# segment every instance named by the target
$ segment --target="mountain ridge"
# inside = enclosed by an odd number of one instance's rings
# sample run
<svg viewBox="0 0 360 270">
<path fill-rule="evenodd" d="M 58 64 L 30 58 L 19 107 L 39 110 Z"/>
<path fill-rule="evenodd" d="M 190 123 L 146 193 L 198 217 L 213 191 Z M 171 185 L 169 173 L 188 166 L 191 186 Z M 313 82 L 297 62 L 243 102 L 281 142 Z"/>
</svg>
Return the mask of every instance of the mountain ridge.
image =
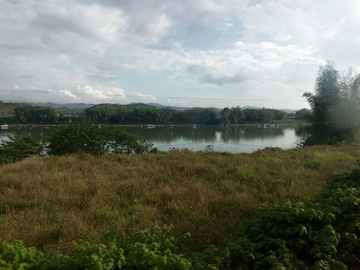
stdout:
<svg viewBox="0 0 360 270">
<path fill-rule="evenodd" d="M 119 105 L 123 106 L 128 105 L 141 105 L 141 104 L 153 106 L 157 108 L 169 107 L 173 109 L 182 111 L 188 109 L 195 108 L 197 107 L 188 107 L 168 106 L 157 103 L 143 103 L 139 102 L 139 103 L 134 102 L 127 104 L 111 103 L 97 104 L 75 103 L 66 103 L 44 102 L 30 102 L 27 104 L 29 104 L 37 106 L 41 106 L 57 108 L 65 107 L 71 109 L 84 109 L 98 105 Z M 262 107 L 250 106 L 244 106 L 240 108 L 243 109 L 262 109 Z M 278 109 L 287 113 L 294 113 L 298 110 L 290 109 Z M 221 110 L 221 107 L 216 109 Z"/>
</svg>

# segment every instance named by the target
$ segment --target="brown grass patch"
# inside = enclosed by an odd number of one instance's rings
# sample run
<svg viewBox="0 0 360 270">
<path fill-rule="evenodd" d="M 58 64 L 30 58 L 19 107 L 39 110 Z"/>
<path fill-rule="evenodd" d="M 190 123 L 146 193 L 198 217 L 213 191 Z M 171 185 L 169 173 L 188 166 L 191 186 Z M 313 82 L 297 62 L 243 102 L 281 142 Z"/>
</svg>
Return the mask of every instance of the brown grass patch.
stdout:
<svg viewBox="0 0 360 270">
<path fill-rule="evenodd" d="M 115 155 L 106 155 L 98 157 L 85 154 L 25 160 L 16 164 L 0 165 L 0 240 L 9 242 L 19 238 L 28 246 L 35 246 L 47 253 L 57 249 L 67 252 L 71 249 L 71 241 L 81 239 L 99 242 L 102 230 L 111 224 L 116 223 L 130 234 L 148 227 L 155 222 L 162 224 L 173 224 L 175 233 L 180 234 L 190 231 L 192 235 L 191 245 L 197 250 L 209 244 L 222 245 L 229 241 L 244 221 L 251 218 L 252 210 L 265 202 L 280 204 L 287 200 L 298 201 L 313 197 L 324 184 L 325 175 L 331 172 L 347 172 L 354 168 L 360 153 L 359 149 L 344 146 L 338 147 L 320 146 L 316 147 L 288 150 L 272 149 L 258 151 L 252 154 L 238 154 L 180 151 L 135 156 Z"/>
</svg>

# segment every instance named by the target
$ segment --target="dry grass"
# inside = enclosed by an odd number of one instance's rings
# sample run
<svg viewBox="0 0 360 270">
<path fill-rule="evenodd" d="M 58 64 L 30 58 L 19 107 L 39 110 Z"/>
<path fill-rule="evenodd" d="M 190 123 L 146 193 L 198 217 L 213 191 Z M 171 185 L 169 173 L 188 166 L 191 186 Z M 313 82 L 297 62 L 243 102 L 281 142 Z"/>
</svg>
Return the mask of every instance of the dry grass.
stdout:
<svg viewBox="0 0 360 270">
<path fill-rule="evenodd" d="M 46 252 L 58 249 L 64 252 L 70 251 L 72 241 L 81 239 L 99 242 L 101 230 L 114 223 L 118 224 L 131 235 L 136 230 L 147 228 L 154 222 L 161 224 L 173 224 L 176 233 L 180 234 L 188 231 L 192 233 L 191 245 L 196 249 L 212 244 L 221 245 L 232 239 L 233 233 L 237 231 L 242 222 L 250 218 L 253 209 L 257 208 L 261 203 L 268 202 L 280 204 L 286 200 L 297 201 L 309 198 L 315 195 L 324 183 L 324 176 L 330 172 L 347 172 L 354 168 L 360 156 L 359 149 L 344 146 L 334 147 L 324 146 L 285 151 L 277 148 L 260 151 L 250 154 L 209 153 L 203 152 L 194 153 L 186 150 L 136 156 L 114 155 L 106 155 L 99 157 L 84 154 L 42 159 L 31 159 L 8 165 L 0 165 L 0 241 L 23 240 L 26 245 L 33 245 Z"/>
</svg>

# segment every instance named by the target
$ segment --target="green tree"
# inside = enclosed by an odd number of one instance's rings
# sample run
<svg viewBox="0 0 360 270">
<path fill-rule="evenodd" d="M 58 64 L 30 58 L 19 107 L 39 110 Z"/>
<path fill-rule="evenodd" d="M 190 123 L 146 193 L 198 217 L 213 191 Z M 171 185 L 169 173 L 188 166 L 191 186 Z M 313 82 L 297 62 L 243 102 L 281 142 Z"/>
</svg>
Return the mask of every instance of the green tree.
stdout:
<svg viewBox="0 0 360 270">
<path fill-rule="evenodd" d="M 282 120 L 284 117 L 286 113 L 282 111 L 278 110 L 272 109 L 274 117 L 273 115 L 273 119 L 276 120 Z"/>
<path fill-rule="evenodd" d="M 27 104 L 18 104 L 16 108 L 14 109 L 16 121 L 20 123 L 31 123 L 50 124 L 54 124 L 57 122 L 58 118 L 55 109 L 50 107 L 45 107 L 35 106 Z"/>
<path fill-rule="evenodd" d="M 39 155 L 43 149 L 42 144 L 38 141 L 27 135 L 24 136 L 17 134 L 13 136 L 8 135 L 9 141 L 3 141 L 0 145 L 0 163 L 10 163 L 22 160 L 30 157 L 31 156 Z"/>
<path fill-rule="evenodd" d="M 230 110 L 230 113 L 229 118 L 231 123 L 234 124 L 240 124 L 244 117 L 244 113 L 243 112 L 239 106 L 236 107 L 232 107 Z"/>
<path fill-rule="evenodd" d="M 96 155 L 100 155 L 106 153 L 113 153 L 117 154 L 124 153 L 128 154 L 135 153 L 139 154 L 147 152 L 152 152 L 157 150 L 156 148 L 152 149 L 152 144 L 147 143 L 144 141 L 140 141 L 136 135 L 128 133 L 124 130 L 116 126 L 102 125 L 102 126 L 85 123 L 74 122 L 76 123 L 71 123 L 52 130 L 52 135 L 51 133 L 48 139 L 48 154 L 61 155 L 84 152 Z"/>
<path fill-rule="evenodd" d="M 357 129 L 356 125 L 359 120 L 360 106 L 360 86 L 360 74 L 354 74 L 353 69 L 348 69 L 348 72 L 341 75 L 333 62 L 329 61 L 324 67 L 320 67 L 316 80 L 314 94 L 307 92 L 303 95 L 311 106 L 312 114 L 307 118 L 311 125 L 297 129 L 297 134 L 305 136 L 302 144 L 306 145 L 323 144 L 333 144 L 344 141 L 354 141 Z"/>
<path fill-rule="evenodd" d="M 295 113 L 295 119 L 302 120 L 306 120 L 309 116 L 310 118 L 311 112 L 309 109 L 304 108 L 303 109 L 297 110 Z"/>
<path fill-rule="evenodd" d="M 230 123 L 230 119 L 229 119 L 231 111 L 230 110 L 230 109 L 226 107 L 227 108 L 222 109 L 220 112 L 221 118 L 221 122 L 225 124 L 226 124 Z"/>
</svg>

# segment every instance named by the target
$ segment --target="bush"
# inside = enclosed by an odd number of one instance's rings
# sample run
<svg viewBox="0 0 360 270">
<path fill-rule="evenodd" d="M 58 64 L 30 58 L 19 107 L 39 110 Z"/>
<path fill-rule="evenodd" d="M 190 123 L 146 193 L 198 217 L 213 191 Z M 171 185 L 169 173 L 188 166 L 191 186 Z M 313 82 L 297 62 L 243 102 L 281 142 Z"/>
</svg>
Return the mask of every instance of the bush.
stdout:
<svg viewBox="0 0 360 270">
<path fill-rule="evenodd" d="M 355 169 L 352 173 L 330 176 L 327 180 L 327 184 L 316 198 L 302 203 L 294 203 L 288 202 L 280 206 L 274 205 L 265 205 L 256 211 L 256 216 L 255 220 L 246 224 L 238 235 L 238 239 L 229 245 L 230 259 L 229 263 L 231 269 L 360 269 L 360 260 L 358 253 L 360 246 L 360 217 L 359 213 L 360 207 L 360 169 Z"/>
<path fill-rule="evenodd" d="M 34 247 L 29 248 L 25 248 L 22 242 L 18 240 L 14 240 L 11 244 L 5 243 L 0 244 L 0 269 L 30 269 L 37 264 L 43 260 L 43 254 Z"/>
<path fill-rule="evenodd" d="M 87 242 L 74 243 L 74 251 L 71 255 L 67 256 L 57 251 L 46 258 L 38 251 L 34 248 L 25 248 L 21 241 L 15 241 L 10 244 L 4 242 L 0 247 L 0 269 L 111 269 L 133 269 L 139 270 L 143 269 L 174 270 L 201 269 L 217 269 L 218 258 L 217 257 L 218 250 L 214 247 L 207 249 L 202 253 L 198 253 L 190 251 L 184 248 L 184 242 L 190 235 L 186 234 L 177 238 L 171 234 L 172 226 L 160 226 L 155 224 L 147 230 L 139 231 L 133 240 L 128 239 L 123 231 L 119 230 L 116 226 L 104 232 L 104 240 L 106 244 L 94 244 Z"/>
<path fill-rule="evenodd" d="M 27 158 L 31 156 L 38 155 L 42 152 L 43 148 L 42 144 L 38 141 L 27 135 L 21 135 L 15 134 L 15 136 L 8 135 L 9 141 L 3 141 L 0 145 L 0 163 L 10 163 L 22 160 Z"/>
<path fill-rule="evenodd" d="M 100 155 L 106 153 L 112 153 L 119 154 L 124 153 L 129 154 L 134 153 L 139 154 L 149 152 L 152 150 L 152 144 L 147 143 L 144 141 L 140 141 L 136 135 L 128 133 L 125 130 L 115 126 L 103 125 L 105 126 L 96 125 L 92 125 L 88 123 L 70 123 L 72 124 L 62 126 L 53 130 L 48 139 L 48 153 L 54 155 L 61 155 L 84 152 L 96 155 Z"/>
</svg>

